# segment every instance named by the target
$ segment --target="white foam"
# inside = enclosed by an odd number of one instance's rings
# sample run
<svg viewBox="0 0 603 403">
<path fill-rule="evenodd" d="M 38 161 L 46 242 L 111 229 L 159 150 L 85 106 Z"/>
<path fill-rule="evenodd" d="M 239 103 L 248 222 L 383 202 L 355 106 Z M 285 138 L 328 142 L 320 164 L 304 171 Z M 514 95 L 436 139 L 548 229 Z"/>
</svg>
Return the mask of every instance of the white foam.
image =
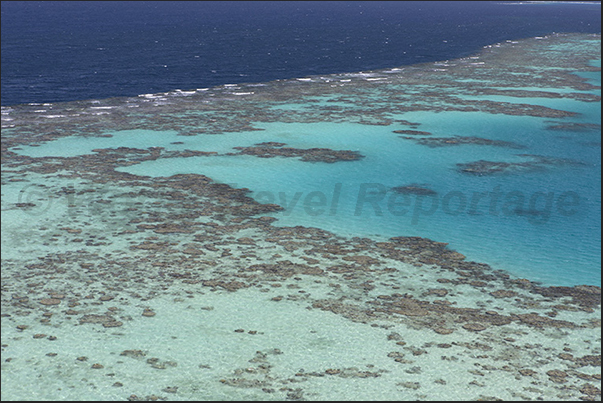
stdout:
<svg viewBox="0 0 603 403">
<path fill-rule="evenodd" d="M 363 78 L 368 77 L 372 77 L 376 76 L 376 73 L 366 73 L 361 72 L 357 73 L 348 73 L 344 74 L 344 76 L 351 77 L 359 77 Z"/>
</svg>

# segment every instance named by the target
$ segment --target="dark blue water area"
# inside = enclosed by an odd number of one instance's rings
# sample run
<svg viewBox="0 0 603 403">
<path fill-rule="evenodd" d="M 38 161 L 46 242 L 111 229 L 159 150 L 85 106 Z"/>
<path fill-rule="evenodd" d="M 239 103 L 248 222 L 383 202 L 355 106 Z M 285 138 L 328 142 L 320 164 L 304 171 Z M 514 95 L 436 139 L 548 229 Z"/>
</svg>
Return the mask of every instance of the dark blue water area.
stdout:
<svg viewBox="0 0 603 403">
<path fill-rule="evenodd" d="M 392 67 L 462 57 L 478 51 L 482 46 L 502 41 L 562 32 L 601 33 L 600 4 L 515 4 L 481 1 L 460 2 L 448 1 L 369 1 L 303 1 L 183 2 L 77 1 L 3 1 L 1 7 L 1 105 L 35 102 L 52 102 L 134 95 L 172 90 L 200 88 L 229 83 L 260 82 L 319 74 L 350 72 Z"/>
</svg>

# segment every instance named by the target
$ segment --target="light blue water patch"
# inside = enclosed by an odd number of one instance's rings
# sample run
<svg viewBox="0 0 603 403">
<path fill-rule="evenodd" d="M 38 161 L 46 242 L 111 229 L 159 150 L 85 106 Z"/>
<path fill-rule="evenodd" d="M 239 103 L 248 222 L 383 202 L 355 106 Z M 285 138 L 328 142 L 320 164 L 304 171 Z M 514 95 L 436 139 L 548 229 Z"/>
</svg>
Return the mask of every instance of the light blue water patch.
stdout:
<svg viewBox="0 0 603 403">
<path fill-rule="evenodd" d="M 579 76 L 587 79 L 590 84 L 600 86 L 601 84 L 601 73 L 600 71 L 598 72 L 579 72 L 573 73 Z M 601 89 L 597 89 L 592 91 L 600 94 Z M 599 60 L 598 67 L 601 67 L 601 63 Z"/>
<path fill-rule="evenodd" d="M 110 134 L 114 137 L 75 136 L 65 137 L 43 144 L 43 146 L 21 146 L 19 150 L 14 151 L 20 154 L 36 158 L 43 157 L 74 157 L 80 155 L 91 154 L 93 149 L 127 147 L 145 149 L 152 147 L 163 147 L 173 149 L 179 149 L 169 143 L 182 140 L 177 135 L 177 131 L 152 131 L 141 129 L 106 133 L 104 134 Z"/>
<path fill-rule="evenodd" d="M 324 123 L 272 123 L 263 125 L 262 137 L 267 140 L 282 141 L 294 147 L 324 147 L 356 150 L 365 156 L 361 161 L 330 164 L 303 162 L 297 159 L 217 156 L 151 161 L 121 169 L 130 173 L 154 176 L 166 176 L 182 173 L 204 174 L 218 181 L 252 189 L 252 196 L 261 202 L 281 204 L 287 211 L 273 215 L 279 218 L 277 225 L 298 225 L 315 226 L 346 235 L 382 236 L 422 236 L 446 242 L 472 259 L 487 262 L 516 274 L 549 284 L 596 284 L 600 279 L 600 163 L 596 151 L 572 150 L 567 140 L 544 128 L 540 118 L 454 112 L 436 113 L 418 112 L 402 115 L 407 119 L 423 123 L 421 129 L 432 132 L 434 136 L 465 135 L 519 142 L 529 148 L 522 150 L 470 145 L 455 147 L 429 148 L 398 137 L 390 127 Z M 538 154 L 562 158 L 579 157 L 582 165 L 549 167 L 548 171 L 485 177 L 467 176 L 455 171 L 456 163 L 483 160 L 525 162 L 531 159 L 518 153 Z M 392 200 L 392 187 L 419 183 L 437 192 L 437 197 L 418 200 L 414 195 Z M 537 211 L 533 216 L 509 213 L 514 208 Z M 492 202 L 493 193 L 500 193 L 498 202 Z M 513 197 L 520 194 L 521 203 Z"/>
<path fill-rule="evenodd" d="M 107 133 L 113 137 L 101 137 L 79 136 L 64 137 L 44 144 L 40 146 L 23 146 L 13 149 L 16 153 L 33 157 L 72 157 L 80 155 L 91 154 L 93 149 L 128 147 L 144 149 L 152 147 L 162 147 L 168 150 L 185 150 L 227 152 L 235 152 L 234 147 L 240 146 L 244 147 L 263 142 L 277 140 L 285 143 L 289 146 L 303 148 L 322 147 L 347 148 L 351 144 L 374 147 L 374 135 L 386 135 L 391 131 L 364 125 L 333 123 L 309 124 L 287 123 L 258 123 L 256 127 L 267 131 L 246 131 L 216 135 L 179 136 L 177 131 L 127 130 Z"/>
</svg>

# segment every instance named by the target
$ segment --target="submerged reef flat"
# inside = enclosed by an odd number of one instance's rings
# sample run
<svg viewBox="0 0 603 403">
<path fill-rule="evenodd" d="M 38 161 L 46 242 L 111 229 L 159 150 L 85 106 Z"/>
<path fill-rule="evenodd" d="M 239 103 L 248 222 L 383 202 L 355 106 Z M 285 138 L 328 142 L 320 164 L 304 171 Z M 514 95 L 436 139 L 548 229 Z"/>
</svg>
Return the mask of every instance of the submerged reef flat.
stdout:
<svg viewBox="0 0 603 403">
<path fill-rule="evenodd" d="M 596 71 L 588 62 L 600 55 L 600 36 L 566 34 L 491 46 L 472 58 L 364 73 L 333 75 L 120 98 L 52 104 L 19 105 L 2 108 L 2 399 L 105 400 L 537 400 L 601 400 L 601 289 L 597 285 L 547 286 L 471 260 L 447 244 L 422 237 L 398 236 L 386 239 L 346 236 L 307 226 L 277 226 L 281 204 L 261 204 L 249 195 L 250 190 L 217 182 L 207 175 L 187 173 L 163 176 L 131 174 L 125 170 L 149 162 L 181 161 L 183 168 L 195 161 L 297 157 L 305 167 L 338 166 L 308 162 L 337 162 L 348 167 L 365 162 L 363 151 L 336 150 L 330 147 L 290 146 L 285 136 L 247 146 L 236 140 L 211 150 L 177 149 L 157 145 L 102 147 L 114 132 L 127 130 L 176 131 L 185 144 L 188 136 L 227 137 L 241 132 L 264 133 L 257 126 L 267 122 L 329 122 L 385 126 L 389 136 L 395 127 L 420 125 L 398 117 L 405 112 L 426 111 L 478 112 L 560 119 L 576 113 L 538 105 L 461 98 L 459 94 L 478 95 L 495 76 L 496 86 L 592 90 L 594 86 L 571 71 Z M 573 161 L 524 153 L 509 161 L 481 161 L 450 167 L 481 175 L 512 169 L 575 166 Z M 33 150 L 42 150 L 72 136 L 82 141 L 82 152 L 33 156 Z M 413 182 L 392 190 L 404 194 L 425 195 L 435 191 Z M 559 91 L 560 96 L 579 98 L 580 93 Z M 421 85 L 437 83 L 440 92 Z"/>
<path fill-rule="evenodd" d="M 392 132 L 399 134 L 415 135 L 424 136 L 431 135 L 432 133 L 424 131 L 412 130 L 395 130 Z"/>
<path fill-rule="evenodd" d="M 435 195 L 438 193 L 433 190 L 423 185 L 419 184 L 411 184 L 408 185 L 393 187 L 392 190 L 397 193 L 402 194 L 420 195 L 423 196 L 431 195 Z"/>
<path fill-rule="evenodd" d="M 494 140 L 471 136 L 436 137 L 424 138 L 418 138 L 401 136 L 401 138 L 415 141 L 419 144 L 434 148 L 435 147 L 441 147 L 463 145 L 485 145 L 490 146 L 512 148 L 519 149 L 524 147 L 518 144 L 511 142 L 498 140 Z"/>
<path fill-rule="evenodd" d="M 582 132 L 587 132 L 596 131 L 601 132 L 601 124 L 585 123 L 567 122 L 547 121 L 548 125 L 546 128 L 549 130 L 565 131 Z"/>
<path fill-rule="evenodd" d="M 569 166 L 579 166 L 583 164 L 578 161 L 537 155 L 525 154 L 518 154 L 519 157 L 530 158 L 530 161 L 514 162 L 488 161 L 482 160 L 466 163 L 458 163 L 457 166 L 460 173 L 467 174 L 476 175 L 480 176 L 501 173 L 516 173 L 545 170 L 550 167 L 571 165 Z"/>
<path fill-rule="evenodd" d="M 333 163 L 341 161 L 354 161 L 364 157 L 356 151 L 346 150 L 333 150 L 325 148 L 320 148 L 300 149 L 289 147 L 283 147 L 286 143 L 269 142 L 265 142 L 249 147 L 232 147 L 235 149 L 240 150 L 238 154 L 252 155 L 262 158 L 285 157 L 301 157 L 301 161 L 316 162 L 320 162 Z M 227 155 L 236 155 L 236 153 L 231 153 Z"/>
</svg>

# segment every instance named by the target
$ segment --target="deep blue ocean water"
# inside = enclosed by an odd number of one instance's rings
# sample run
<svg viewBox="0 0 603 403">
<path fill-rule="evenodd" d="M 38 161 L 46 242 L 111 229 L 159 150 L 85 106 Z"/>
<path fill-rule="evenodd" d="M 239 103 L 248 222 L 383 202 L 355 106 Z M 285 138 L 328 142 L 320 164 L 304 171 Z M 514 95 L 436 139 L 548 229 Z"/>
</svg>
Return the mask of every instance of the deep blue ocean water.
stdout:
<svg viewBox="0 0 603 403">
<path fill-rule="evenodd" d="M 506 40 L 537 36 L 557 32 L 578 32 L 601 33 L 600 4 L 524 4 L 482 1 L 459 2 L 449 1 L 323 1 L 169 2 L 86 1 L 3 1 L 1 7 L 1 105 L 35 102 L 52 102 L 126 96 L 180 89 L 190 89 L 230 83 L 259 82 L 310 75 L 360 71 L 463 57 L 478 51 L 482 46 Z"/>
</svg>

